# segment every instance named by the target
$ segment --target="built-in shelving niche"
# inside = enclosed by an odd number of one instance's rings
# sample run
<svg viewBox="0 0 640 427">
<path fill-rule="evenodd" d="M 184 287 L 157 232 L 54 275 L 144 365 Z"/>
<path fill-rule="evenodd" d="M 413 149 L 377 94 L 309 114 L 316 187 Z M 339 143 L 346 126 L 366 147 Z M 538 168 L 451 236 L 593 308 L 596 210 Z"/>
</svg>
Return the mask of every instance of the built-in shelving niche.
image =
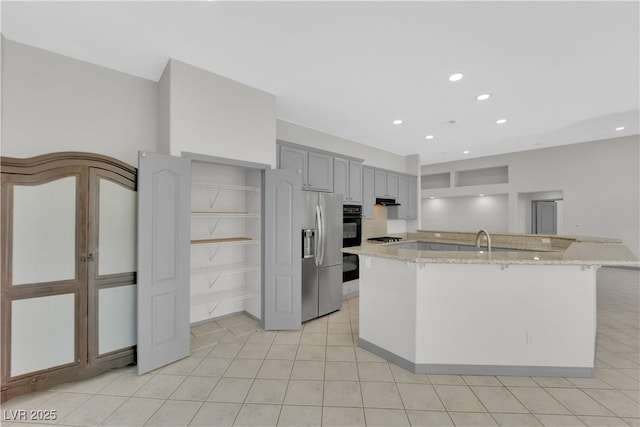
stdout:
<svg viewBox="0 0 640 427">
<path fill-rule="evenodd" d="M 451 175 L 448 171 L 444 173 L 439 173 L 424 175 L 421 176 L 421 188 L 424 189 L 447 188 L 451 187 Z"/>
<path fill-rule="evenodd" d="M 191 323 L 197 323 L 236 312 L 245 311 L 260 319 L 261 277 L 261 170 L 193 161 L 192 166 L 191 229 Z"/>
<path fill-rule="evenodd" d="M 500 184 L 508 183 L 508 166 L 500 166 L 494 167 L 456 171 L 455 187 L 460 187 L 481 185 Z"/>
</svg>

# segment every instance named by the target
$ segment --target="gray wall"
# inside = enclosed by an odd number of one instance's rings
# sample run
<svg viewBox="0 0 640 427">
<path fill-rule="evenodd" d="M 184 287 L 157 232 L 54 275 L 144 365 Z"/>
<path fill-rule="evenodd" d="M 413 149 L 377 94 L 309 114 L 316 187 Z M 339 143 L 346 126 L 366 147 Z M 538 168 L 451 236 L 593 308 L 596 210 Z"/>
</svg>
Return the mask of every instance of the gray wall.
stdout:
<svg viewBox="0 0 640 427">
<path fill-rule="evenodd" d="M 137 150 L 157 151 L 157 83 L 4 39 L 2 45 L 2 156 L 27 157 L 58 151 L 75 151 L 92 152 L 110 156 L 137 166 Z"/>
<path fill-rule="evenodd" d="M 444 198 L 454 196 L 471 196 L 481 192 L 487 194 L 507 194 L 509 198 L 508 216 L 508 232 L 528 232 L 529 225 L 526 221 L 527 216 L 518 200 L 520 193 L 547 192 L 562 192 L 563 201 L 562 212 L 563 234 L 620 238 L 638 256 L 640 252 L 640 136 L 632 136 L 494 156 L 423 166 L 422 173 L 426 174 L 509 165 L 509 183 L 490 186 L 422 190 L 422 223 L 427 225 L 435 213 L 428 210 L 429 196 Z M 474 212 L 469 210 L 468 217 L 473 218 Z"/>
</svg>

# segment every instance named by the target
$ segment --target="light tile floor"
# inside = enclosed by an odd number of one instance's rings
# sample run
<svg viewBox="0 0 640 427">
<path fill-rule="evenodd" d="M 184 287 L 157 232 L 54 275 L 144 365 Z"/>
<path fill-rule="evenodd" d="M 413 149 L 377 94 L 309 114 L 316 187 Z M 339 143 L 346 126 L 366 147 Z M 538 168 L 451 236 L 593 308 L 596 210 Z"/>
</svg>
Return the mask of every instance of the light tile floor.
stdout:
<svg viewBox="0 0 640 427">
<path fill-rule="evenodd" d="M 640 386 L 639 271 L 618 269 L 601 269 L 598 278 L 598 330 L 596 374 L 593 379 L 492 376 L 414 375 L 354 345 L 358 334 L 358 298 L 346 300 L 341 311 L 305 324 L 301 332 L 268 332 L 261 330 L 253 320 L 241 315 L 194 327 L 191 356 L 149 374 L 138 376 L 133 367 L 112 371 L 92 379 L 58 386 L 51 390 L 12 399 L 2 406 L 3 419 L 10 410 L 25 409 L 57 410 L 59 425 L 76 426 L 185 426 L 242 425 L 407 426 L 640 426 Z M 28 424 L 3 421 L 3 426 Z"/>
</svg>

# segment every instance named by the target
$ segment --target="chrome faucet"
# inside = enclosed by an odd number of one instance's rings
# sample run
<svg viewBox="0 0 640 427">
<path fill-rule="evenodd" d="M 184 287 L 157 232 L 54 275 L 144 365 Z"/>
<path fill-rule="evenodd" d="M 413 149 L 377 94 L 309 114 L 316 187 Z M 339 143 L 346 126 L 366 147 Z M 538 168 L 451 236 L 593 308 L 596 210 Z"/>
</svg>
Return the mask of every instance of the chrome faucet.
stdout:
<svg viewBox="0 0 640 427">
<path fill-rule="evenodd" d="M 483 233 L 485 235 L 487 242 L 487 250 L 490 254 L 491 250 L 491 238 L 489 234 L 486 230 L 482 229 L 477 232 L 476 237 L 476 247 L 480 249 L 480 237 Z"/>
</svg>

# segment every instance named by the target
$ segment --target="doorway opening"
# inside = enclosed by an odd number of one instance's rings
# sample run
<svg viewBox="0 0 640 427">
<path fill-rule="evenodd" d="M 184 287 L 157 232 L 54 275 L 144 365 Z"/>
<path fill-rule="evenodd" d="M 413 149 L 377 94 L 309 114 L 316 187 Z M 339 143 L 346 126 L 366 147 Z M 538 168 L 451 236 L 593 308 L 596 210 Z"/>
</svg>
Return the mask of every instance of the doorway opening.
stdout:
<svg viewBox="0 0 640 427">
<path fill-rule="evenodd" d="M 544 200 L 531 200 L 531 226 L 532 234 L 557 234 L 558 230 L 558 224 L 559 212 L 561 209 L 561 205 L 562 199 L 548 199 Z"/>
</svg>

